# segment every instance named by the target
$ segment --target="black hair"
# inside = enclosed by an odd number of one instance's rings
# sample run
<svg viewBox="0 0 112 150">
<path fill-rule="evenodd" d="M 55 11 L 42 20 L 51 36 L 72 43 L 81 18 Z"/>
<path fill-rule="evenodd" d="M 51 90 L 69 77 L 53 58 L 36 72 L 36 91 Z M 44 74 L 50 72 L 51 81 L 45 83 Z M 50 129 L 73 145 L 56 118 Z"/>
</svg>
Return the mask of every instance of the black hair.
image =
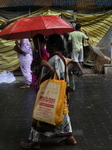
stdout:
<svg viewBox="0 0 112 150">
<path fill-rule="evenodd" d="M 64 51 L 65 50 L 64 47 L 64 43 L 60 35 L 56 34 L 53 34 L 49 36 L 50 43 L 53 45 L 55 45 L 56 49 L 59 51 Z"/>
<path fill-rule="evenodd" d="M 43 42 L 41 43 L 46 42 L 45 38 L 42 34 L 38 34 L 34 36 L 33 39 L 37 39 L 38 38 L 40 42 Z"/>
<path fill-rule="evenodd" d="M 78 30 L 83 26 L 80 24 L 76 24 L 75 29 Z"/>
</svg>

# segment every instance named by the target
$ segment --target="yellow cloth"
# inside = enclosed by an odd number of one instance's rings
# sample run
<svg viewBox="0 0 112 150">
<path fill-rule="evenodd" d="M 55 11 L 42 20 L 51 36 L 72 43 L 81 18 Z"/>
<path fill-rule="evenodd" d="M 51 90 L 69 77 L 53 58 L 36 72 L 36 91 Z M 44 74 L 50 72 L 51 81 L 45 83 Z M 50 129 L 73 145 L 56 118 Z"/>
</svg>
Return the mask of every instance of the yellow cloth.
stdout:
<svg viewBox="0 0 112 150">
<path fill-rule="evenodd" d="M 17 69 L 18 67 L 19 69 L 20 63 L 19 65 L 19 60 L 17 54 L 13 49 L 14 45 L 15 45 L 15 41 L 11 40 L 9 41 L 0 39 L 0 73 L 4 71 L 4 70 L 9 71 L 13 71 Z"/>
<path fill-rule="evenodd" d="M 112 25 L 112 10 L 109 11 L 105 13 L 97 14 L 90 15 L 88 14 L 76 14 L 76 23 L 80 23 L 82 25 L 82 29 L 84 32 L 88 32 L 89 36 L 89 38 L 88 43 L 92 44 L 96 46 L 104 36 L 110 28 Z"/>
<path fill-rule="evenodd" d="M 64 57 L 65 59 L 66 65 L 67 65 L 74 60 L 72 60 L 72 59 Z"/>
</svg>

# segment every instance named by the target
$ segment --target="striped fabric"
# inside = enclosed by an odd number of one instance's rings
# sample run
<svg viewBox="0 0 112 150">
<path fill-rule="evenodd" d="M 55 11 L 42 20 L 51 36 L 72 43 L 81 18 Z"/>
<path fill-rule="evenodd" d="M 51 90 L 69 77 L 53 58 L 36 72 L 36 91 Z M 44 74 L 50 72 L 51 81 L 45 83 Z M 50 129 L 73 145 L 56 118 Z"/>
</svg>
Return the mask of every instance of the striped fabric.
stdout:
<svg viewBox="0 0 112 150">
<path fill-rule="evenodd" d="M 112 10 L 106 13 L 101 14 L 91 15 L 77 14 L 76 17 L 76 23 L 78 23 L 82 24 L 84 32 L 87 31 L 89 34 L 90 39 L 89 42 L 94 45 L 97 45 L 107 32 L 112 25 Z"/>
<path fill-rule="evenodd" d="M 0 17 L 0 25 L 6 22 L 7 20 L 8 22 L 8 20 L 2 17 Z"/>
<path fill-rule="evenodd" d="M 5 71 L 3 70 L 9 71 L 13 71 L 17 69 L 18 67 L 19 69 L 19 59 L 17 58 L 17 54 L 13 49 L 15 41 L 9 41 L 0 39 L 0 72 Z"/>
</svg>

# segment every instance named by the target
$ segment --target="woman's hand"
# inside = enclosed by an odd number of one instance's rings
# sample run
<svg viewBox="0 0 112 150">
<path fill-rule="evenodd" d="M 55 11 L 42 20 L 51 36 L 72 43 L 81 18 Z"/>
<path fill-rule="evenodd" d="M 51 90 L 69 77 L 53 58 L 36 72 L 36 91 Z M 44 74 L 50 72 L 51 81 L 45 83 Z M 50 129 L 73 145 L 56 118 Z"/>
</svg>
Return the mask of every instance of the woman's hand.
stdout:
<svg viewBox="0 0 112 150">
<path fill-rule="evenodd" d="M 18 41 L 16 39 L 15 43 L 16 45 L 20 45 Z"/>
<path fill-rule="evenodd" d="M 50 63 L 42 59 L 41 62 L 41 66 L 43 66 L 47 67 L 51 77 L 53 77 L 55 71 L 53 67 L 49 64 Z"/>
<path fill-rule="evenodd" d="M 53 67 L 51 67 L 49 71 L 51 78 L 55 77 L 54 76 L 54 73 L 55 71 Z"/>
</svg>

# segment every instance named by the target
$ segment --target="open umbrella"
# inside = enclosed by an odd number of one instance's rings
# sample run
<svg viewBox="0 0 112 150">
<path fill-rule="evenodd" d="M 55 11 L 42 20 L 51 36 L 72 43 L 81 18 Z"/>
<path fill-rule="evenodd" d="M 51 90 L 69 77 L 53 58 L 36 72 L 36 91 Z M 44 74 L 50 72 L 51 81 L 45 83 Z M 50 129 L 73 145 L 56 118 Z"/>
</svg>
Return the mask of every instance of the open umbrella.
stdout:
<svg viewBox="0 0 112 150">
<path fill-rule="evenodd" d="M 44 36 L 48 36 L 52 34 L 62 34 L 73 31 L 74 30 L 72 26 L 66 21 L 60 17 L 53 15 L 44 16 L 38 15 L 40 16 L 30 17 L 25 17 L 11 23 L 4 28 L 0 33 L 0 38 L 2 38 L 8 40 L 15 39 L 30 38 L 34 37 L 37 34 L 43 34 Z"/>
</svg>

